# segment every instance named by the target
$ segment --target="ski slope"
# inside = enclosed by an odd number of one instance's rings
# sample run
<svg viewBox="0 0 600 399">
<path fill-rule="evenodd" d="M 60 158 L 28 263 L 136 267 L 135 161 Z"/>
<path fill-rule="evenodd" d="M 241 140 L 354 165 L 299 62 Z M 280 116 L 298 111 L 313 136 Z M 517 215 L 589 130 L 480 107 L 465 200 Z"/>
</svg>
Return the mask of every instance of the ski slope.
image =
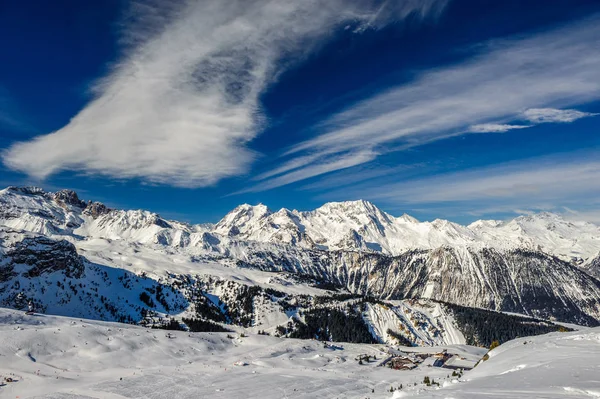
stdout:
<svg viewBox="0 0 600 399">
<path fill-rule="evenodd" d="M 238 334 L 172 332 L 153 330 L 122 324 L 44 315 L 27 316 L 17 311 L 0 308 L 0 376 L 15 380 L 0 387 L 0 398 L 88 399 L 93 398 L 267 398 L 388 398 L 411 397 L 452 398 L 518 398 L 533 397 L 556 398 L 600 398 L 600 328 L 514 340 L 499 347 L 490 353 L 490 358 L 460 378 L 452 377 L 450 370 L 422 365 L 411 371 L 400 371 L 378 366 L 386 357 L 384 345 L 343 344 L 328 348 L 318 341 L 286 339 L 257 335 L 242 336 Z M 481 358 L 487 350 L 463 345 L 452 345 L 434 348 L 411 348 L 411 352 L 437 352 L 443 348 L 471 361 Z M 377 361 L 359 365 L 355 358 L 362 354 L 376 355 Z M 422 382 L 425 375 L 433 378 L 440 386 L 427 387 Z M 390 387 L 398 388 L 402 384 L 404 389 L 391 393 Z"/>
<path fill-rule="evenodd" d="M 428 392 L 422 396 L 433 398 L 460 398 L 465 399 L 484 398 L 600 398 L 600 327 L 571 333 L 554 333 L 541 336 L 513 340 L 491 351 L 489 360 L 483 362 L 463 377 L 465 381 L 458 384 L 449 384 L 441 389 Z"/>
<path fill-rule="evenodd" d="M 318 341 L 286 339 L 257 335 L 242 337 L 238 334 L 216 333 L 172 332 L 153 330 L 122 324 L 44 315 L 27 316 L 20 312 L 0 308 L 0 376 L 18 380 L 0 387 L 0 398 L 59 398 L 63 399 L 112 398 L 286 398 L 390 398 L 390 386 L 421 384 L 425 374 L 442 382 L 451 371 L 439 368 L 425 368 L 412 371 L 399 371 L 377 366 L 386 358 L 385 345 L 338 344 L 328 348 Z M 479 348 L 459 345 L 446 347 L 473 360 L 480 358 L 486 351 Z M 360 365 L 355 359 L 360 354 L 374 355 L 378 360 Z M 412 348 L 412 351 L 436 351 L 436 348 Z M 405 388 L 409 392 L 417 387 Z"/>
</svg>

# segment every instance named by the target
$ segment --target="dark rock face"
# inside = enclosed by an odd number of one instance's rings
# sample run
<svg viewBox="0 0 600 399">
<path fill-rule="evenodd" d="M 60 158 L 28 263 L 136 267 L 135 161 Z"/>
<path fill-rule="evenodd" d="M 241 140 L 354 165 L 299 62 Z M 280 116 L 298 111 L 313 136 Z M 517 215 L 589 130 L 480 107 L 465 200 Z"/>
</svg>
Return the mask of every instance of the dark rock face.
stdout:
<svg viewBox="0 0 600 399">
<path fill-rule="evenodd" d="M 31 266 L 28 271 L 24 272 L 25 277 L 38 277 L 43 274 L 61 271 L 68 277 L 75 278 L 80 278 L 83 274 L 85 269 L 84 265 L 75 248 L 72 244 L 64 240 L 57 241 L 41 236 L 36 237 L 28 237 L 19 242 L 15 243 L 13 248 L 9 250 L 8 254 L 12 259 L 12 265 L 23 264 Z"/>
<path fill-rule="evenodd" d="M 168 222 L 161 218 L 157 215 L 154 215 L 149 221 L 149 223 L 154 224 L 162 228 L 171 228 L 171 226 Z"/>
<path fill-rule="evenodd" d="M 99 202 L 92 202 L 90 201 L 85 208 L 83 214 L 88 215 L 95 219 L 105 214 L 109 213 L 112 210 L 103 204 Z"/>
<path fill-rule="evenodd" d="M 8 190 L 22 194 L 31 195 L 38 195 L 42 196 L 46 194 L 44 190 L 42 188 L 38 187 L 31 186 L 29 187 L 22 187 L 10 186 L 9 185 Z"/>
<path fill-rule="evenodd" d="M 598 279 L 600 279 L 600 254 L 598 254 L 598 256 L 589 263 L 585 268 L 585 269 L 589 274 Z"/>
<path fill-rule="evenodd" d="M 0 232 L 0 253 L 0 306 L 18 309 L 27 309 L 28 303 L 32 301 L 36 313 L 48 313 L 60 315 L 130 323 L 138 321 L 147 315 L 156 311 L 163 313 L 178 313 L 187 308 L 189 304 L 185 296 L 173 286 L 161 283 L 144 275 L 140 276 L 128 271 L 93 263 L 78 255 L 75 248 L 70 242 L 63 240 L 53 240 L 41 235 L 24 234 L 17 231 Z M 149 306 L 139 298 L 142 292 L 152 296 L 155 303 Z"/>
<path fill-rule="evenodd" d="M 354 293 L 388 299 L 425 298 L 461 305 L 528 314 L 533 316 L 593 326 L 600 324 L 600 282 L 569 263 L 541 252 L 522 250 L 500 251 L 492 249 L 458 249 L 446 247 L 441 247 L 434 250 L 412 250 L 395 257 L 369 252 L 331 251 L 290 251 L 284 252 L 256 251 L 247 255 L 247 259 L 240 261 L 240 266 L 257 268 L 269 271 L 285 271 L 308 275 L 344 286 Z"/>
<path fill-rule="evenodd" d="M 81 208 L 85 208 L 86 204 L 84 201 L 80 200 L 76 192 L 71 190 L 61 190 L 53 194 L 53 198 L 58 204 L 62 205 L 66 204 L 67 205 L 75 206 Z"/>
</svg>

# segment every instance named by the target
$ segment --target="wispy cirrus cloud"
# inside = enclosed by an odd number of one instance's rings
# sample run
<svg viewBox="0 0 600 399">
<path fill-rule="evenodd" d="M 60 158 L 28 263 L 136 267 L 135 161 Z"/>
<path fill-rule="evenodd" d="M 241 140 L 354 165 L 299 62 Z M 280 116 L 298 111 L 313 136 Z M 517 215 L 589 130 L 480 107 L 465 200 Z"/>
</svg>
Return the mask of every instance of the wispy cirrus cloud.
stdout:
<svg viewBox="0 0 600 399">
<path fill-rule="evenodd" d="M 371 149 L 382 154 L 394 150 L 402 150 L 438 140 L 467 133 L 495 133 L 528 127 L 532 124 L 551 122 L 572 122 L 579 118 L 593 115 L 570 109 L 561 109 L 600 99 L 600 27 L 600 14 L 545 33 L 537 33 L 526 38 L 522 37 L 487 43 L 478 55 L 460 64 L 423 72 L 411 82 L 389 90 L 360 102 L 324 121 L 317 129 L 320 133 L 315 137 L 291 147 L 282 158 L 286 172 L 297 174 L 302 167 L 315 168 L 315 164 L 326 161 L 336 154 Z M 309 153 L 312 161 L 303 166 L 297 164 L 297 159 L 306 157 Z M 287 180 L 283 174 L 277 177 L 279 186 L 296 180 Z M 527 126 L 511 123 L 522 120 L 530 122 Z M 258 187 L 272 187 L 276 184 L 262 184 Z"/>
<path fill-rule="evenodd" d="M 597 183 L 600 179 L 600 162 L 587 157 L 584 161 L 551 158 L 538 160 L 522 161 L 468 171 L 463 171 L 426 178 L 394 185 L 386 185 L 372 195 L 377 198 L 393 198 L 409 203 L 433 203 L 495 199 L 508 200 L 513 199 L 531 201 L 534 197 L 539 201 L 549 201 L 575 197 L 580 198 L 585 194 L 600 193 L 600 187 Z"/>
<path fill-rule="evenodd" d="M 307 166 L 301 168 L 266 180 L 247 188 L 234 193 L 231 195 L 252 192 L 259 192 L 278 187 L 334 171 L 345 169 L 355 166 L 370 162 L 376 158 L 378 154 L 369 149 L 362 151 L 357 151 L 331 157 L 326 162 L 311 163 Z"/>
<path fill-rule="evenodd" d="M 528 128 L 538 124 L 549 123 L 570 123 L 583 118 L 597 116 L 597 113 L 584 112 L 573 109 L 536 108 L 531 108 L 523 112 L 523 117 L 530 125 L 501 124 L 495 123 L 485 123 L 471 126 L 467 129 L 466 133 L 503 133 L 511 130 Z"/>
<path fill-rule="evenodd" d="M 517 129 L 522 129 L 531 127 L 531 125 L 519 125 L 503 124 L 488 123 L 484 124 L 481 124 L 470 126 L 467 130 L 468 133 L 502 133 Z"/>
<path fill-rule="evenodd" d="M 524 112 L 524 116 L 529 122 L 537 124 L 544 123 L 570 123 L 582 118 L 599 115 L 595 113 L 584 112 L 572 109 L 563 109 L 565 110 L 549 108 L 532 108 L 534 109 L 529 109 Z"/>
<path fill-rule="evenodd" d="M 347 169 L 302 186 L 300 190 L 313 190 L 315 191 L 328 190 L 334 187 L 338 189 L 342 187 L 352 186 L 356 186 L 361 183 L 367 181 L 371 181 L 382 178 L 400 175 L 406 177 L 411 175 L 417 173 L 419 169 L 426 165 L 415 162 L 414 164 L 402 164 L 391 167 L 382 165 L 365 164 L 357 168 Z M 340 198 L 345 200 L 349 198 Z"/>
<path fill-rule="evenodd" d="M 449 173 L 439 173 L 431 176 L 414 178 L 399 182 L 380 179 L 358 186 L 345 188 L 341 191 L 334 190 L 327 193 L 328 198 L 333 199 L 367 193 L 368 199 L 399 208 L 425 207 L 430 210 L 437 208 L 440 214 L 461 214 L 480 215 L 499 213 L 523 213 L 522 209 L 541 210 L 556 210 L 562 207 L 570 207 L 578 209 L 600 209 L 600 153 L 591 151 L 577 151 L 565 154 L 528 159 Z"/>
<path fill-rule="evenodd" d="M 593 223 L 600 225 L 600 207 L 595 209 L 577 210 L 572 209 L 568 207 L 563 207 L 563 211 L 562 213 L 564 218 L 569 220 L 578 221 L 585 221 Z"/>
<path fill-rule="evenodd" d="M 277 77 L 284 68 L 304 56 L 329 37 L 339 24 L 350 24 L 355 28 L 378 27 L 414 14 L 422 16 L 436 15 L 445 4 L 445 0 L 412 0 L 380 2 L 375 0 L 283 1 L 258 0 L 248 1 L 199 0 L 195 1 L 157 2 L 135 6 L 130 18 L 135 23 L 124 26 L 125 58 L 95 87 L 96 97 L 61 130 L 13 146 L 4 153 L 3 160 L 8 167 L 41 179 L 62 170 L 74 170 L 120 178 L 139 178 L 148 182 L 188 187 L 207 186 L 227 177 L 245 173 L 256 156 L 246 145 L 261 131 L 264 123 L 259 96 Z"/>
</svg>

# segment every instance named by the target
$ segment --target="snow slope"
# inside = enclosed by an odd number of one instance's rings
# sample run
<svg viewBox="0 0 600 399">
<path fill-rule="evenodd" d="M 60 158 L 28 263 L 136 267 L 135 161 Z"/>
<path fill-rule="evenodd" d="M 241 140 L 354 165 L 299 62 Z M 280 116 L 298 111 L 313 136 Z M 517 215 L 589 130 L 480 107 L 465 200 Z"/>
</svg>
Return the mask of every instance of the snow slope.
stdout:
<svg viewBox="0 0 600 399">
<path fill-rule="evenodd" d="M 326 348 L 318 341 L 285 339 L 256 335 L 242 337 L 237 334 L 171 332 L 173 338 L 169 338 L 164 331 L 113 323 L 41 315 L 27 316 L 20 312 L 0 308 L 0 376 L 15 380 L 0 387 L 0 398 L 88 399 L 93 398 L 234 398 L 238 397 L 283 398 L 388 398 L 411 397 L 436 398 L 565 398 L 600 398 L 600 376 L 597 359 L 600 355 L 600 328 L 588 329 L 570 333 L 556 333 L 510 341 L 489 353 L 490 358 L 459 378 L 450 376 L 451 370 L 423 365 L 412 371 L 400 371 L 378 366 L 386 356 L 384 345 L 344 344 Z M 470 361 L 480 359 L 487 350 L 463 345 L 432 348 L 412 348 L 415 353 L 435 353 L 444 349 Z M 359 365 L 355 358 L 362 354 L 376 355 L 379 360 Z M 441 385 L 427 387 L 422 382 L 426 375 Z M 389 393 L 390 387 L 399 388 L 401 383 L 403 388 L 393 393 Z"/>
<path fill-rule="evenodd" d="M 461 398 L 465 399 L 486 397 L 495 398 L 600 398 L 600 364 L 598 360 L 600 356 L 600 327 L 571 333 L 554 333 L 536 337 L 515 339 L 491 351 L 489 360 L 483 362 L 473 370 L 465 374 L 463 381 L 457 384 L 449 384 L 438 390 L 430 391 L 414 396 L 433 398 Z"/>
<path fill-rule="evenodd" d="M 28 397 L 69 399 L 110 398 L 234 398 L 241 397 L 264 398 L 388 398 L 390 386 L 420 383 L 426 374 L 442 382 L 450 372 L 445 369 L 423 368 L 405 372 L 377 366 L 386 357 L 384 345 L 343 344 L 332 348 L 313 340 L 282 339 L 257 335 L 243 337 L 221 333 L 199 333 L 171 332 L 173 338 L 168 338 L 165 331 L 104 322 L 40 315 L 26 316 L 22 313 L 0 308 L 0 376 L 18 380 L 0 387 L 0 398 Z M 482 356 L 486 350 L 465 346 L 447 346 L 448 350 L 474 360 Z M 376 356 L 379 360 L 359 365 L 355 358 L 363 353 Z"/>
<path fill-rule="evenodd" d="M 387 332 L 391 330 L 402 335 L 418 346 L 458 345 L 467 343 L 465 338 L 456 326 L 453 317 L 447 314 L 439 303 L 422 300 L 407 300 L 403 301 L 388 301 L 388 305 L 368 303 L 365 318 L 373 333 L 381 342 L 392 343 L 397 341 Z"/>
</svg>

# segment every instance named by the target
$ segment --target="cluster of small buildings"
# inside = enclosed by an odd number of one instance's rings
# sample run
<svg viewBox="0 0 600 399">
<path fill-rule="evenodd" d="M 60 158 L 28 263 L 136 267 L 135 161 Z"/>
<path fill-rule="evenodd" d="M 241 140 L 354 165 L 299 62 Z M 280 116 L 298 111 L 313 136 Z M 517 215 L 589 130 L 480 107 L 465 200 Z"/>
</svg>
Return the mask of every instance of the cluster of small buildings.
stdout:
<svg viewBox="0 0 600 399">
<path fill-rule="evenodd" d="M 474 362 L 458 355 L 449 353 L 445 350 L 438 353 L 417 353 L 397 351 L 391 349 L 387 351 L 391 356 L 386 359 L 381 365 L 386 365 L 392 369 L 401 370 L 411 370 L 419 366 L 419 365 L 429 367 L 439 367 L 456 370 L 458 369 L 465 370 L 470 370 L 475 366 Z"/>
</svg>

